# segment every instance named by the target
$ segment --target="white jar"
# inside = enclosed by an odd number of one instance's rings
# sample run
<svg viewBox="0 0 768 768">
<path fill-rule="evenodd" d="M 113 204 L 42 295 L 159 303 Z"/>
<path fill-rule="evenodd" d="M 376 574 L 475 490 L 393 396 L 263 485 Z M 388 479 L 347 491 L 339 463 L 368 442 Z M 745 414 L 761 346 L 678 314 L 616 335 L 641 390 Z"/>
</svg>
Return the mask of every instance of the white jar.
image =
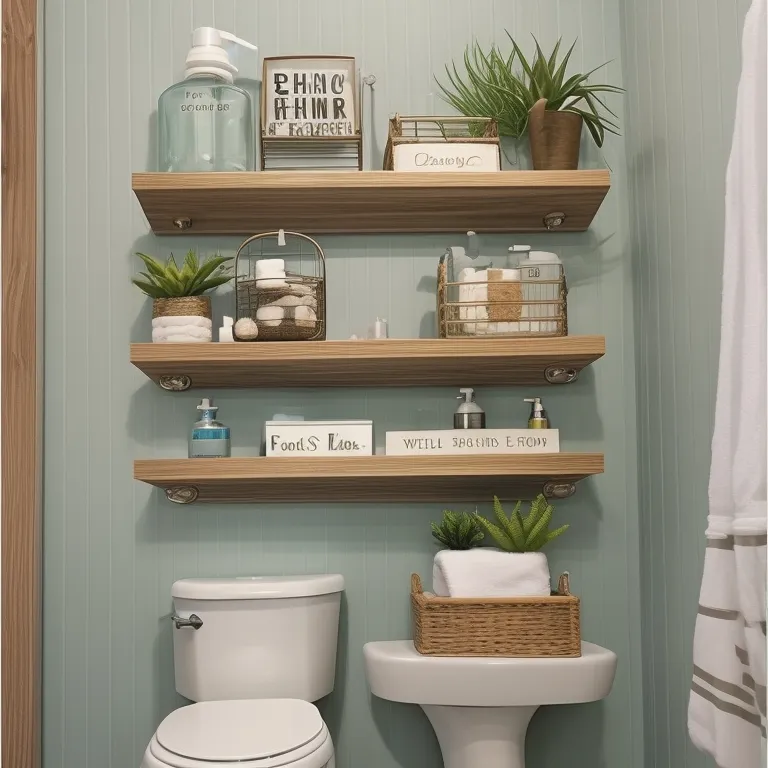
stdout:
<svg viewBox="0 0 768 768">
<path fill-rule="evenodd" d="M 523 282 L 523 297 L 524 303 L 522 314 L 521 331 L 527 331 L 533 334 L 553 335 L 559 331 L 557 319 L 565 316 L 559 304 L 563 280 L 563 271 L 562 262 L 556 254 L 542 251 L 529 251 L 525 257 L 520 259 L 518 264 Z"/>
</svg>

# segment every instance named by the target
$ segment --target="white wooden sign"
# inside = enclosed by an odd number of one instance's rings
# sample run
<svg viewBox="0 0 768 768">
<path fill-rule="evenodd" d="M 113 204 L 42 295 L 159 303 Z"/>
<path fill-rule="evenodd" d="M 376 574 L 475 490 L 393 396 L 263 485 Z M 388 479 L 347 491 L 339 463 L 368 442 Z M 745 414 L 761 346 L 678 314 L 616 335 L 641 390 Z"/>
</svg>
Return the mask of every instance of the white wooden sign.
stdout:
<svg viewBox="0 0 768 768">
<path fill-rule="evenodd" d="M 373 456 L 373 422 L 368 420 L 354 421 L 266 421 L 265 428 L 266 456 L 303 456 Z"/>
<path fill-rule="evenodd" d="M 386 433 L 386 454 L 402 456 L 407 455 L 447 455 L 553 453 L 559 452 L 559 430 L 515 429 L 468 429 L 459 430 L 398 431 Z"/>
<path fill-rule="evenodd" d="M 293 58 L 274 57 L 265 59 L 262 87 L 262 128 L 264 137 L 300 137 L 305 138 L 354 137 L 358 130 L 356 95 L 355 63 L 353 58 L 343 57 L 309 57 Z"/>
<path fill-rule="evenodd" d="M 394 171 L 439 172 L 484 172 L 500 170 L 499 148 L 497 144 L 441 142 L 429 143 L 397 143 L 393 148 Z"/>
</svg>

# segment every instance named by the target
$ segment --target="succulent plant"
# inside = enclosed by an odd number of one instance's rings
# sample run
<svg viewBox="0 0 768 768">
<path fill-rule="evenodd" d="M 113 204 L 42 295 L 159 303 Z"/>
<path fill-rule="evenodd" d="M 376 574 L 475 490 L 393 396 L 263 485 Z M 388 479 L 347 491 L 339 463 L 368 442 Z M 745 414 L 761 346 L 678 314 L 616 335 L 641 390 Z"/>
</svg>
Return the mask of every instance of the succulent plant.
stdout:
<svg viewBox="0 0 768 768">
<path fill-rule="evenodd" d="M 148 271 L 140 273 L 141 277 L 132 278 L 132 282 L 143 292 L 154 299 L 163 298 L 173 298 L 202 295 L 204 292 L 226 283 L 232 279 L 232 275 L 226 266 L 231 257 L 211 256 L 201 262 L 193 250 L 189 250 L 180 270 L 172 254 L 165 264 L 150 256 L 142 253 L 137 253 L 144 263 Z"/>
<path fill-rule="evenodd" d="M 449 549 L 454 550 L 467 550 L 477 546 L 483 541 L 484 534 L 482 529 L 475 519 L 474 515 L 465 512 L 457 513 L 445 509 L 442 523 L 431 522 L 432 534 L 435 539 Z"/>
<path fill-rule="evenodd" d="M 550 532 L 549 528 L 554 509 L 543 495 L 539 495 L 531 503 L 530 512 L 525 516 L 520 514 L 521 501 L 518 501 L 511 515 L 507 517 L 498 498 L 494 497 L 494 513 L 499 525 L 488 520 L 476 512 L 473 517 L 476 523 L 491 536 L 502 550 L 515 553 L 538 551 L 546 544 L 559 536 L 568 529 L 570 525 L 564 525 Z"/>
</svg>

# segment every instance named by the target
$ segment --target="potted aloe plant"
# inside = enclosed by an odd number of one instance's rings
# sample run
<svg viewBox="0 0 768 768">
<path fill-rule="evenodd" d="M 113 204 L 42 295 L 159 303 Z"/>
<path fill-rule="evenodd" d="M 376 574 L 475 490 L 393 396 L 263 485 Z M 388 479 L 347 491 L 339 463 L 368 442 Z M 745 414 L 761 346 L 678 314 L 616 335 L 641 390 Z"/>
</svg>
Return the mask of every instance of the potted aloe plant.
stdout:
<svg viewBox="0 0 768 768">
<path fill-rule="evenodd" d="M 153 299 L 153 342 L 210 342 L 212 338 L 212 319 L 210 297 L 202 294 L 230 281 L 233 277 L 227 266 L 232 257 L 213 256 L 201 261 L 194 251 L 189 250 L 180 268 L 177 264 L 172 254 L 164 264 L 151 256 L 141 253 L 137 253 L 147 270 L 131 280 L 141 291 Z"/>
<path fill-rule="evenodd" d="M 507 516 L 499 499 L 494 497 L 493 506 L 495 523 L 476 512 L 472 514 L 446 511 L 442 523 L 432 523 L 433 536 L 446 547 L 435 555 L 433 569 L 433 589 L 437 595 L 456 597 L 473 597 L 542 596 L 549 595 L 551 590 L 550 572 L 546 555 L 541 551 L 544 546 L 568 530 L 567 524 L 551 530 L 554 509 L 542 494 L 531 502 L 528 514 L 521 514 L 522 503 L 518 501 L 511 515 Z M 498 547 L 479 547 L 486 533 L 493 539 Z"/>
<path fill-rule="evenodd" d="M 449 85 L 437 82 L 447 102 L 464 115 L 496 118 L 501 135 L 517 138 L 528 132 L 534 170 L 565 170 L 578 168 L 580 137 L 584 123 L 597 146 L 602 147 L 606 132 L 618 134 L 617 116 L 605 102 L 605 94 L 623 93 L 623 89 L 613 85 L 589 82 L 590 77 L 606 63 L 587 72 L 567 75 L 567 69 L 576 42 L 559 61 L 560 39 L 547 57 L 534 37 L 535 52 L 531 62 L 507 31 L 513 50 L 506 56 L 494 45 L 486 52 L 476 43 L 466 49 L 464 56 L 465 76 L 460 75 L 455 64 L 446 69 Z"/>
</svg>

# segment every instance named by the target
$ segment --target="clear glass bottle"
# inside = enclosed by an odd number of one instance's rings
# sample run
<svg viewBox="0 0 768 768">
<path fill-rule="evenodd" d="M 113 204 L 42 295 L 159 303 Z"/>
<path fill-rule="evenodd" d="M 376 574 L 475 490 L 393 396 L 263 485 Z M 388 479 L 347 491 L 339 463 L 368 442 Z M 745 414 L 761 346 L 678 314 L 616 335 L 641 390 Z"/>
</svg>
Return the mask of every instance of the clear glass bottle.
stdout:
<svg viewBox="0 0 768 768">
<path fill-rule="evenodd" d="M 194 30 L 192 46 L 186 60 L 186 75 L 184 80 L 171 86 L 163 92 L 158 102 L 158 126 L 159 170 L 163 172 L 249 171 L 254 169 L 256 136 L 254 124 L 252 102 L 250 94 L 232 82 L 238 69 L 231 64 L 225 44 L 243 45 L 255 50 L 254 46 L 227 33 L 208 27 L 202 27 Z"/>
</svg>

